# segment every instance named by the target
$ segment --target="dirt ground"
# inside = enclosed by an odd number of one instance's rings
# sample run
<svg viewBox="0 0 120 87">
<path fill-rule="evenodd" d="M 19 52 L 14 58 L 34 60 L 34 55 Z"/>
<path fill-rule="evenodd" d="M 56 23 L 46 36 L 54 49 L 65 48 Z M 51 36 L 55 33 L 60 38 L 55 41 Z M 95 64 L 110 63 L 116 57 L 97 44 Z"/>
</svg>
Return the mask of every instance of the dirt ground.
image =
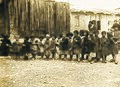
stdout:
<svg viewBox="0 0 120 87">
<path fill-rule="evenodd" d="M 27 60 L 29 61 L 17 60 L 18 61 L 11 59 L 0 59 L 0 87 L 120 87 L 120 60 L 118 65 L 116 65 L 113 63 L 109 63 L 105 64 L 101 63 L 96 63 L 92 64 L 88 63 L 80 63 L 72 61 L 51 60 L 48 61 L 44 60 L 38 60 L 40 59 L 34 60 Z"/>
</svg>

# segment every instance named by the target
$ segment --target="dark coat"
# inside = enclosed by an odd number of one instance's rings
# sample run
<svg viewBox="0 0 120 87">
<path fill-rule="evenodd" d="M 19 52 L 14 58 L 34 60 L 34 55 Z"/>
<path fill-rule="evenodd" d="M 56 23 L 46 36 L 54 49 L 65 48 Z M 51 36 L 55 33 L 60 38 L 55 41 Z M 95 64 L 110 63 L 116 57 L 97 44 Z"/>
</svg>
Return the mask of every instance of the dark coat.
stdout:
<svg viewBox="0 0 120 87">
<path fill-rule="evenodd" d="M 22 48 L 23 55 L 25 53 L 29 53 L 30 51 L 30 45 L 33 43 L 29 42 L 27 41 L 29 40 L 25 40 L 23 44 L 24 46 Z"/>
<path fill-rule="evenodd" d="M 93 49 L 95 45 L 91 40 L 89 40 L 88 36 L 86 36 L 83 38 L 82 45 L 82 52 L 86 54 L 88 54 L 93 51 Z"/>
<path fill-rule="evenodd" d="M 1 48 L 2 56 L 8 56 L 9 52 L 9 47 L 11 44 L 10 40 L 6 38 L 5 37 L 2 41 Z"/>
<path fill-rule="evenodd" d="M 109 54 L 108 50 L 110 42 L 109 42 L 108 38 L 104 37 L 103 36 L 100 40 L 101 49 L 102 55 L 108 56 L 107 55 Z"/>
<path fill-rule="evenodd" d="M 22 44 L 20 43 L 14 43 L 12 47 L 13 48 L 13 52 L 20 52 L 22 47 Z"/>
<path fill-rule="evenodd" d="M 93 36 L 92 39 L 93 45 L 94 43 L 93 50 L 94 52 L 98 52 L 100 49 L 100 38 L 97 36 Z"/>
<path fill-rule="evenodd" d="M 63 37 L 60 42 L 60 50 L 66 51 L 69 50 L 69 39 L 65 37 Z"/>
<path fill-rule="evenodd" d="M 109 54 L 114 54 L 112 55 L 118 54 L 118 44 L 113 43 L 118 40 L 114 40 L 113 37 L 114 36 L 110 33 L 108 33 L 109 46 L 108 44 L 109 48 L 108 49 Z"/>
<path fill-rule="evenodd" d="M 80 47 L 81 49 L 81 38 L 78 36 L 74 36 L 73 38 L 73 42 L 72 46 L 73 54 L 80 54 L 81 50 Z"/>
<path fill-rule="evenodd" d="M 73 36 L 73 48 L 80 48 L 81 44 L 81 38 L 79 36 L 75 36 L 74 38 Z"/>
</svg>

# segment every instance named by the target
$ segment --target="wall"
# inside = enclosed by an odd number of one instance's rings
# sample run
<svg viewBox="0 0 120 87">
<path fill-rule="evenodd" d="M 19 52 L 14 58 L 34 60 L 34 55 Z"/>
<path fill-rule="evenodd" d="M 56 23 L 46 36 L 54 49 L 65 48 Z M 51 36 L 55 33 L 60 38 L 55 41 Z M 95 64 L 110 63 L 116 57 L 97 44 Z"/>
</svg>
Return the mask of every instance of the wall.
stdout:
<svg viewBox="0 0 120 87">
<path fill-rule="evenodd" d="M 5 11 L 4 4 L 2 3 L 0 3 L 0 34 L 7 34 L 6 25 L 6 20 Z"/>
<path fill-rule="evenodd" d="M 13 26 L 13 28 L 9 30 L 12 32 L 17 31 L 18 34 L 22 36 L 40 36 L 40 33 L 44 31 L 45 32 L 51 34 L 56 34 L 56 35 L 65 31 L 69 32 L 70 30 L 70 8 L 68 3 L 58 2 L 53 1 L 55 0 L 50 1 L 52 0 L 14 0 L 10 2 L 9 6 L 10 14 L 9 12 L 9 17 L 13 17 L 9 20 L 12 21 L 13 21 L 13 25 L 9 25 L 12 26 Z"/>
<path fill-rule="evenodd" d="M 101 31 L 108 31 L 110 25 L 108 25 L 108 22 L 112 22 L 110 24 L 112 25 L 114 20 L 119 19 L 120 19 L 120 16 L 111 15 L 103 14 L 91 14 L 87 13 L 87 14 L 75 12 L 71 12 L 71 17 L 70 15 L 71 19 L 70 21 L 71 25 L 70 31 L 73 32 L 75 30 L 81 31 L 79 30 L 83 29 L 88 30 L 88 25 L 89 21 L 93 20 L 100 21 L 101 21 Z M 79 26 L 76 26 L 76 18 L 74 17 L 79 16 Z"/>
<path fill-rule="evenodd" d="M 75 30 L 83 30 L 81 29 L 87 30 L 88 28 L 88 24 L 90 20 L 90 15 L 80 14 L 79 13 L 75 14 L 73 14 L 75 13 L 71 14 L 70 25 L 70 31 L 73 32 Z M 79 23 L 80 24 L 76 25 L 76 21 L 77 19 L 75 19 L 76 16 L 80 17 L 78 19 L 79 19 Z"/>
</svg>

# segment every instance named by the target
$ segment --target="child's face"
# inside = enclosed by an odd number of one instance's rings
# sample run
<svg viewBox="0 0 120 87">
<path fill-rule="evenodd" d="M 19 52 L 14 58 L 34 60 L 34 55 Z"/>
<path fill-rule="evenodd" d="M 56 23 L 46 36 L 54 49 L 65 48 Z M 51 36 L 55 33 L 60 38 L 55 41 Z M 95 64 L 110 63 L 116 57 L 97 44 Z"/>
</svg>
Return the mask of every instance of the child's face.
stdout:
<svg viewBox="0 0 120 87">
<path fill-rule="evenodd" d="M 95 33 L 95 36 L 98 36 L 98 33 Z"/>
<path fill-rule="evenodd" d="M 32 42 L 34 39 L 35 38 L 31 38 Z"/>
<path fill-rule="evenodd" d="M 66 37 L 66 34 L 64 32 L 63 37 Z"/>
<path fill-rule="evenodd" d="M 113 30 L 117 31 L 118 29 L 118 27 L 114 27 L 116 28 Z"/>
<path fill-rule="evenodd" d="M 16 43 L 18 44 L 19 42 L 17 39 Z"/>
<path fill-rule="evenodd" d="M 40 41 L 42 41 L 42 38 L 40 38 Z"/>
<path fill-rule="evenodd" d="M 73 38 L 71 37 L 73 36 L 69 36 L 69 39 Z"/>
<path fill-rule="evenodd" d="M 84 32 L 84 36 L 88 35 L 86 34 L 88 33 Z"/>
<path fill-rule="evenodd" d="M 55 40 L 55 38 L 56 37 L 52 36 L 52 39 Z"/>
<path fill-rule="evenodd" d="M 79 34 L 75 33 L 74 32 L 74 36 L 77 36 Z"/>
<path fill-rule="evenodd" d="M 46 38 L 47 39 L 49 39 L 48 35 Z"/>
<path fill-rule="evenodd" d="M 58 40 L 59 39 L 62 37 L 58 36 Z"/>
<path fill-rule="evenodd" d="M 105 37 L 106 35 L 106 33 L 103 33 L 102 36 Z"/>
</svg>

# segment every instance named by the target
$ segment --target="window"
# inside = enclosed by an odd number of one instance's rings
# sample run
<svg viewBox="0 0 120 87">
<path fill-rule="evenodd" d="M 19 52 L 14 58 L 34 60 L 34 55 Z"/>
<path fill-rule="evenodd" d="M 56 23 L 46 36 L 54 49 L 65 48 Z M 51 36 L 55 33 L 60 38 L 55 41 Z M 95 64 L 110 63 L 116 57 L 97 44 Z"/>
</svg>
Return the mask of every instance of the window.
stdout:
<svg viewBox="0 0 120 87">
<path fill-rule="evenodd" d="M 79 16 L 75 16 L 75 27 L 79 27 L 80 23 L 79 22 Z"/>
<path fill-rule="evenodd" d="M 101 21 L 97 21 L 97 29 L 100 30 L 101 30 Z"/>
</svg>

